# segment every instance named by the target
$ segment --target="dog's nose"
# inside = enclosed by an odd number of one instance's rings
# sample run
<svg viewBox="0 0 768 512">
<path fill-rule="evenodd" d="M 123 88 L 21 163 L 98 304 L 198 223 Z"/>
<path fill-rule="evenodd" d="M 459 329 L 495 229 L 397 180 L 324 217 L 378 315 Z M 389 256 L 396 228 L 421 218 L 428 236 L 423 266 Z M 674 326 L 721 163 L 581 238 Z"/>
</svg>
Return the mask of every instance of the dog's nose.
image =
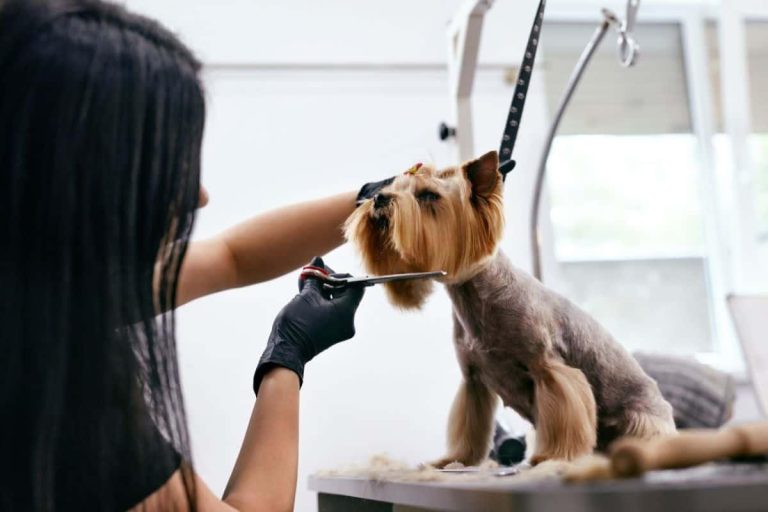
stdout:
<svg viewBox="0 0 768 512">
<path fill-rule="evenodd" d="M 374 202 L 374 208 L 384 208 L 389 204 L 391 199 L 389 195 L 381 193 L 377 193 L 373 198 Z"/>
</svg>

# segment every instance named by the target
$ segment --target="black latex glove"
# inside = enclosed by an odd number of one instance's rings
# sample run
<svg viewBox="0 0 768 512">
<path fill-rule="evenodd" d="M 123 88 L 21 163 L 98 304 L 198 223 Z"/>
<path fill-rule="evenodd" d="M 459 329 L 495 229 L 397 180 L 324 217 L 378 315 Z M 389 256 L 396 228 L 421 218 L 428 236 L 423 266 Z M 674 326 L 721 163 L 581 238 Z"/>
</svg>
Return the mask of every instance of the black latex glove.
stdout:
<svg viewBox="0 0 768 512">
<path fill-rule="evenodd" d="M 392 177 L 381 181 L 368 183 L 363 185 L 358 194 L 356 204 L 359 206 L 367 200 L 372 198 L 383 188 L 390 184 L 394 181 L 395 177 Z"/>
<path fill-rule="evenodd" d="M 355 335 L 354 316 L 364 293 L 364 287 L 350 287 L 334 293 L 332 298 L 316 278 L 298 282 L 300 291 L 281 311 L 276 318 L 265 350 L 254 375 L 253 387 L 257 395 L 261 381 L 268 370 L 276 366 L 285 367 L 295 372 L 303 384 L 304 365 L 318 354 L 336 343 L 350 339 Z M 321 258 L 315 257 L 310 265 L 326 269 L 329 273 L 333 274 L 332 270 L 326 266 Z"/>
</svg>

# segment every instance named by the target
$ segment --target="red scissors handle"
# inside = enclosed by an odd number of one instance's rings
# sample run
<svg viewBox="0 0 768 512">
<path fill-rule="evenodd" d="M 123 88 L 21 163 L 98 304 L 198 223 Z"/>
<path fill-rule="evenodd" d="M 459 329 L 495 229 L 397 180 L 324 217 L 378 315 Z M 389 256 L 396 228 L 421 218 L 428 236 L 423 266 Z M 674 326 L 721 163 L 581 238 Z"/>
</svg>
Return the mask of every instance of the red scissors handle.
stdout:
<svg viewBox="0 0 768 512">
<path fill-rule="evenodd" d="M 326 269 L 311 265 L 303 267 L 300 276 L 300 281 L 305 281 L 308 279 L 317 279 L 327 288 L 337 288 L 345 286 L 347 283 L 347 279 L 339 278 L 332 276 Z"/>
<path fill-rule="evenodd" d="M 301 277 L 305 277 L 305 273 L 307 277 L 311 276 L 315 276 L 314 272 L 310 272 L 313 271 L 318 272 L 324 275 L 329 276 L 328 271 L 323 268 L 315 266 L 310 265 L 303 267 Z"/>
</svg>

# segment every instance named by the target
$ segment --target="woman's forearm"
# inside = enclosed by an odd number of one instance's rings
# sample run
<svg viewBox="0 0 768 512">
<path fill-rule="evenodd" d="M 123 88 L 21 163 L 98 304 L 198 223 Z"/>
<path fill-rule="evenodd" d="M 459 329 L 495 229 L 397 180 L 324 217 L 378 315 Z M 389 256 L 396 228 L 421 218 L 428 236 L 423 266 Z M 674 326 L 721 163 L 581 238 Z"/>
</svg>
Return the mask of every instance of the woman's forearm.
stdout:
<svg viewBox="0 0 768 512">
<path fill-rule="evenodd" d="M 223 497 L 224 501 L 239 511 L 293 511 L 297 478 L 299 411 L 299 378 L 293 371 L 279 367 L 272 370 L 264 376 L 240 452 Z"/>
<path fill-rule="evenodd" d="M 312 256 L 325 254 L 342 244 L 344 240 L 342 230 L 343 223 L 355 208 L 355 193 L 350 192 L 330 197 L 286 207 L 256 216 L 224 232 L 220 238 L 227 246 L 233 258 L 237 272 L 235 286 L 243 286 L 275 278 L 293 270 L 308 262 Z"/>
<path fill-rule="evenodd" d="M 215 512 L 293 512 L 297 477 L 298 454 L 299 400 L 299 378 L 293 371 L 277 366 L 265 375 L 259 388 L 259 394 L 235 465 L 221 501 L 202 480 L 196 475 L 197 510 Z M 180 469 L 178 469 L 166 483 L 130 511 L 145 511 L 188 510 L 187 488 Z"/>
<path fill-rule="evenodd" d="M 356 192 L 349 192 L 317 200 L 300 203 L 257 215 L 225 231 L 214 238 L 190 244 L 182 269 L 178 289 L 177 305 L 180 305 L 202 296 L 232 288 L 240 287 L 269 280 L 296 269 L 310 260 L 313 256 L 325 254 L 343 243 L 342 225 L 355 208 Z"/>
</svg>

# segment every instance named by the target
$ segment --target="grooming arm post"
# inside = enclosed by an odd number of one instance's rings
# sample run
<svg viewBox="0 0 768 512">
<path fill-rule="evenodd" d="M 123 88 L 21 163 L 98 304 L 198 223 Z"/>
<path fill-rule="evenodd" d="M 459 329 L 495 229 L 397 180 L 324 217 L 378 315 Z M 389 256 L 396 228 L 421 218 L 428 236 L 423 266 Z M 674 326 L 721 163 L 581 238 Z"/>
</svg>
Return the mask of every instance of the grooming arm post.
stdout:
<svg viewBox="0 0 768 512">
<path fill-rule="evenodd" d="M 622 21 L 612 12 L 607 9 L 602 9 L 603 19 L 584 50 L 572 73 L 549 129 L 546 140 L 539 163 L 533 196 L 530 225 L 531 253 L 534 277 L 542 282 L 541 249 L 541 238 L 539 228 L 540 206 L 547 169 L 547 164 L 553 142 L 562 119 L 587 67 L 611 26 L 616 27 L 619 34 L 619 59 L 622 66 L 631 67 L 635 65 L 639 54 L 639 46 L 633 36 L 637 13 L 640 5 L 640 0 L 627 0 L 626 20 Z"/>
<path fill-rule="evenodd" d="M 456 140 L 458 161 L 465 161 L 471 159 L 474 155 L 474 138 L 472 119 L 471 98 L 476 71 L 481 33 L 485 14 L 492 5 L 494 0 L 467 0 L 462 5 L 448 27 L 448 61 L 449 81 L 452 98 L 454 103 L 453 122 L 456 129 Z"/>
<path fill-rule="evenodd" d="M 572 73 L 549 129 L 540 159 L 535 183 L 530 220 L 530 228 L 533 274 L 539 281 L 543 281 L 541 255 L 540 210 L 548 159 L 555 136 L 566 110 L 587 67 L 603 40 L 611 24 L 610 14 L 605 10 L 603 14 L 604 18 L 593 34 L 592 38 L 583 52 Z"/>
</svg>

